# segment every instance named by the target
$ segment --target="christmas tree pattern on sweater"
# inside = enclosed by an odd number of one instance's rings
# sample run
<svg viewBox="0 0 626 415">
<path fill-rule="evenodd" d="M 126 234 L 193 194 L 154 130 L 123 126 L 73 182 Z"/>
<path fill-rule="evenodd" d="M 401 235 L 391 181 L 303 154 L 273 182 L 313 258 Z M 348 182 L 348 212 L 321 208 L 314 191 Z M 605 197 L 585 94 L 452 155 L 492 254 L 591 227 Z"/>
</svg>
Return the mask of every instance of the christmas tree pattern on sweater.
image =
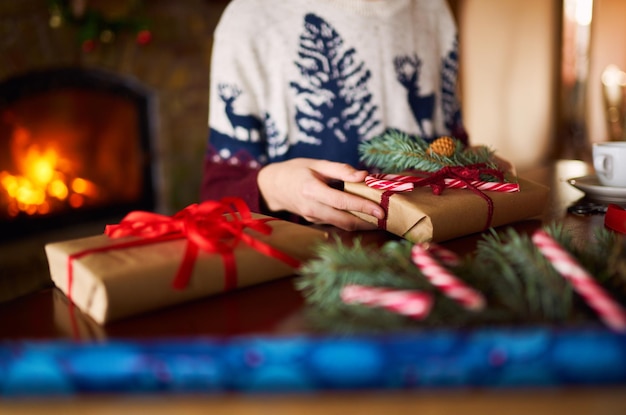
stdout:
<svg viewBox="0 0 626 415">
<path fill-rule="evenodd" d="M 289 86 L 295 95 L 295 121 L 298 132 L 297 137 L 290 137 L 275 121 L 270 113 L 266 112 L 261 116 L 239 112 L 237 108 L 237 98 L 244 93 L 236 84 L 218 84 L 218 94 L 224 105 L 224 110 L 232 128 L 229 132 L 210 129 L 210 147 L 220 158 L 255 167 L 266 163 L 298 157 L 320 158 L 348 163 L 354 166 L 359 166 L 358 144 L 380 134 L 381 117 L 369 84 L 372 74 L 365 61 L 359 58 L 357 50 L 345 44 L 344 40 L 331 24 L 321 17 L 311 13 L 305 15 L 296 58 L 293 62 L 301 76 L 289 82 Z M 406 91 L 406 96 L 398 96 L 399 100 L 406 99 L 406 104 L 413 115 L 420 136 L 430 141 L 436 135 L 432 123 L 436 93 L 420 90 L 420 73 L 423 62 L 417 54 L 395 56 L 393 64 L 396 80 Z M 445 127 L 451 132 L 461 124 L 460 106 L 456 98 L 455 89 L 458 64 L 457 42 L 442 62 L 441 95 Z"/>
</svg>

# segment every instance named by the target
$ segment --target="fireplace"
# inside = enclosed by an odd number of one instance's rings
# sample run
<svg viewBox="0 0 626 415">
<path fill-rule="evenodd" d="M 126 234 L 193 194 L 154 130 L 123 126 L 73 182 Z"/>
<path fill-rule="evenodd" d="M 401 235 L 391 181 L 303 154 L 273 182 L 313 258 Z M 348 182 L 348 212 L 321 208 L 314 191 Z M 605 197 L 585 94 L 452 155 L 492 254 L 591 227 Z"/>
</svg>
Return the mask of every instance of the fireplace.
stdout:
<svg viewBox="0 0 626 415">
<path fill-rule="evenodd" d="M 13 240 L 41 232 L 92 221 L 120 216 L 131 210 L 154 210 L 157 198 L 155 184 L 156 161 L 153 156 L 154 106 L 151 92 L 133 79 L 95 69 L 75 68 L 54 68 L 13 77 L 0 84 L 0 230 L 0 241 Z"/>
</svg>

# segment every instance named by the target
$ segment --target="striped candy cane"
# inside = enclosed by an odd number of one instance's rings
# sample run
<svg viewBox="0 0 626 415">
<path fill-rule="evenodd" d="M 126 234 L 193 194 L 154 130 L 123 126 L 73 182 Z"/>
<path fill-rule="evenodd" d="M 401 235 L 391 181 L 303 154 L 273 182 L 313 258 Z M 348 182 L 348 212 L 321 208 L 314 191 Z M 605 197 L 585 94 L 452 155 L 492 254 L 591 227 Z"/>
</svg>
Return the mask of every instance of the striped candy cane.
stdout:
<svg viewBox="0 0 626 415">
<path fill-rule="evenodd" d="M 492 191 L 509 193 L 516 192 L 520 192 L 520 187 L 518 183 L 498 182 L 475 181 L 471 181 L 470 184 L 479 190 L 486 191 Z M 456 179 L 444 179 L 445 185 L 448 188 L 464 189 L 468 187 L 467 184 L 460 180 Z"/>
<path fill-rule="evenodd" d="M 459 303 L 467 309 L 475 311 L 483 309 L 485 305 L 483 294 L 468 286 L 439 264 L 429 253 L 423 244 L 415 244 L 412 249 L 412 260 L 431 284 L 441 290 L 445 295 Z"/>
<path fill-rule="evenodd" d="M 370 187 L 381 190 L 397 192 L 406 192 L 414 190 L 414 184 L 411 182 L 407 182 L 400 180 L 395 180 L 387 176 L 403 177 L 402 176 L 392 175 L 370 175 L 365 178 L 365 183 Z M 383 178 L 378 176 L 386 176 Z"/>
<path fill-rule="evenodd" d="M 352 284 L 342 288 L 340 295 L 343 302 L 347 304 L 359 304 L 374 307 L 380 307 L 392 312 L 410 317 L 417 320 L 421 320 L 428 316 L 433 304 L 433 300 L 430 294 L 418 291 L 410 290 L 400 290 Z"/>
<path fill-rule="evenodd" d="M 422 180 L 418 177 L 392 174 L 376 174 L 367 176 L 365 181 L 368 186 L 381 190 L 388 190 L 396 192 L 405 192 L 413 190 L 418 183 Z M 520 191 L 520 187 L 518 183 L 489 182 L 485 181 L 472 181 L 469 183 L 478 190 L 504 192 L 511 193 Z M 444 179 L 445 188 L 463 189 L 468 188 L 468 184 L 461 180 L 448 178 Z"/>
<path fill-rule="evenodd" d="M 599 317 L 607 326 L 616 331 L 622 332 L 626 332 L 626 311 L 616 302 L 611 297 L 579 263 L 562 247 L 549 235 L 544 230 L 539 230 L 533 234 L 532 240 L 542 254 L 546 257 L 561 276 L 570 282 L 577 293 L 582 296 L 589 306 L 597 313 Z"/>
<path fill-rule="evenodd" d="M 447 267 L 454 267 L 459 265 L 460 260 L 457 254 L 437 244 L 430 242 L 432 243 L 424 244 L 423 246 L 438 262 Z"/>
</svg>

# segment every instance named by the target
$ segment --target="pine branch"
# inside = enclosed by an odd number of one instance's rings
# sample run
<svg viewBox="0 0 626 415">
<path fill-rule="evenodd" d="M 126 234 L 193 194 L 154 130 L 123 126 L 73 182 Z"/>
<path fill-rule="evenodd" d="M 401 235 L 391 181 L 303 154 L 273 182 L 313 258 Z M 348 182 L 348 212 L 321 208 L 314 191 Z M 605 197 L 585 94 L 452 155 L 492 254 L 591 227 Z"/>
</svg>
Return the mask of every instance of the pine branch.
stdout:
<svg viewBox="0 0 626 415">
<path fill-rule="evenodd" d="M 595 237 L 596 241 L 592 253 L 593 257 L 589 262 L 588 269 L 593 269 L 598 276 L 599 280 L 608 291 L 621 303 L 626 307 L 626 237 L 620 235 L 605 228 L 600 228 Z"/>
<path fill-rule="evenodd" d="M 405 240 L 387 242 L 383 246 L 371 245 L 365 246 L 357 238 L 350 247 L 336 238 L 334 243 L 320 245 L 316 259 L 307 262 L 301 269 L 301 275 L 296 281 L 296 288 L 302 291 L 309 306 L 309 315 L 313 323 L 322 328 L 339 330 L 343 332 L 396 330 L 419 327 L 465 327 L 477 325 L 523 323 L 564 323 L 596 318 L 568 283 L 539 251 L 528 235 L 517 233 L 512 227 L 498 234 L 494 229 L 479 241 L 475 252 L 462 260 L 460 264 L 452 269 L 453 274 L 481 292 L 487 300 L 487 307 L 481 312 L 468 311 L 436 289 L 411 261 L 411 243 Z M 597 280 L 624 301 L 626 297 L 626 240 L 609 231 L 600 231 L 597 236 L 597 246 L 584 251 L 575 246 L 573 239 L 560 225 L 550 225 L 544 229 L 583 265 L 594 266 L 592 275 L 602 276 Z M 340 297 L 341 289 L 349 283 L 379 287 L 425 291 L 432 294 L 436 302 L 427 319 L 418 321 L 378 308 L 344 304 Z"/>
<path fill-rule="evenodd" d="M 446 166 L 464 166 L 473 164 L 484 163 L 493 168 L 497 167 L 493 159 L 493 152 L 484 146 L 470 149 L 465 148 L 460 141 L 456 140 L 457 144 L 453 155 L 449 157 L 435 153 L 428 154 L 429 142 L 419 137 L 411 137 L 404 133 L 394 130 L 390 130 L 382 135 L 360 144 L 359 151 L 361 161 L 370 166 L 375 167 L 386 173 L 395 173 L 410 170 L 417 170 L 427 172 L 434 172 Z"/>
<path fill-rule="evenodd" d="M 351 322 L 348 326 L 357 326 L 369 321 L 368 329 L 381 327 L 397 328 L 415 325 L 414 321 L 385 310 L 363 306 L 343 304 L 340 297 L 341 288 L 350 284 L 357 284 L 406 290 L 415 290 L 428 292 L 437 297 L 433 312 L 422 324 L 428 326 L 442 325 L 444 321 L 452 325 L 459 325 L 469 319 L 458 304 L 446 298 L 430 284 L 410 259 L 411 242 L 405 241 L 390 241 L 381 248 L 374 246 L 363 246 L 358 238 L 350 248 L 336 239 L 335 243 L 319 247 L 317 258 L 306 263 L 300 270 L 300 277 L 295 281 L 296 288 L 302 291 L 308 304 L 315 309 L 316 321 L 320 322 L 330 319 L 346 319 L 348 315 Z M 379 320 L 384 318 L 384 324 Z"/>
<path fill-rule="evenodd" d="M 390 242 L 381 250 L 376 246 L 363 246 L 359 238 L 355 240 L 352 247 L 343 244 L 337 237 L 333 244 L 322 245 L 318 251 L 317 258 L 308 262 L 300 269 L 301 276 L 296 282 L 296 288 L 303 291 L 309 302 L 323 308 L 329 309 L 337 305 L 340 290 L 344 285 L 355 284 L 382 286 L 400 289 L 413 289 L 426 290 L 431 288 L 419 278 L 419 272 L 404 256 L 403 260 L 398 260 L 400 254 L 391 252 L 407 249 L 403 245 L 395 242 Z"/>
<path fill-rule="evenodd" d="M 497 235 L 493 233 L 478 243 L 476 255 L 476 268 L 475 273 L 484 275 L 490 273 L 495 276 L 489 285 L 493 285 L 493 301 L 497 304 L 501 304 L 515 321 L 563 321 L 572 315 L 572 291 L 569 285 L 556 271 L 534 245 L 528 235 L 520 235 L 510 228 L 503 234 Z M 553 236 L 558 240 L 561 235 L 557 232 L 552 232 Z M 503 276 L 501 280 L 497 275 Z"/>
</svg>

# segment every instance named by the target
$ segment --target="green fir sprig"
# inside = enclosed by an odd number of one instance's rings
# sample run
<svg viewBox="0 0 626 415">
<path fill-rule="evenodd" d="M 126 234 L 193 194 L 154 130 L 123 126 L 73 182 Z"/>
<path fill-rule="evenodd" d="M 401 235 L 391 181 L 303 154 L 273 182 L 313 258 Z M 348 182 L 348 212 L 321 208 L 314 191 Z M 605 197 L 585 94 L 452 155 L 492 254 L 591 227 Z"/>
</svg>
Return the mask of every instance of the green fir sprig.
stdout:
<svg viewBox="0 0 626 415">
<path fill-rule="evenodd" d="M 301 269 L 300 277 L 296 281 L 296 288 L 302 291 L 308 305 L 309 316 L 320 328 L 345 332 L 398 330 L 425 327 L 466 327 L 507 324 L 575 324 L 596 319 L 595 315 L 539 251 L 529 236 L 509 228 L 501 233 L 491 232 L 484 235 L 477 245 L 475 252 L 462 258 L 460 264 L 450 269 L 452 273 L 483 294 L 488 306 L 480 312 L 469 311 L 444 295 L 432 285 L 410 259 L 412 243 L 405 240 L 390 241 L 382 245 L 363 245 L 358 238 L 349 246 L 338 239 L 333 243 L 320 245 L 316 259 L 307 262 Z M 599 283 L 609 290 L 617 301 L 626 304 L 626 242 L 618 235 L 603 228 L 597 232 L 593 248 L 583 250 L 575 246 L 570 235 L 560 225 L 545 226 L 546 231 L 596 277 Z M 435 297 L 434 307 L 426 319 L 419 321 L 375 307 L 344 304 L 340 297 L 341 288 L 350 284 L 355 284 L 396 289 L 426 291 Z"/>
<path fill-rule="evenodd" d="M 475 257 L 470 271 L 466 276 L 469 282 L 473 282 L 483 290 L 489 298 L 496 302 L 493 306 L 505 309 L 510 320 L 517 322 L 540 322 L 544 320 L 555 322 L 562 322 L 572 318 L 573 311 L 572 302 L 573 293 L 571 287 L 556 271 L 535 246 L 528 235 L 519 234 L 510 227 L 507 232 L 500 234 L 493 232 L 482 239 L 478 244 Z M 568 246 L 565 235 L 560 228 L 552 227 L 550 231 L 553 237 L 563 245 Z"/>
<path fill-rule="evenodd" d="M 359 153 L 361 161 L 369 166 L 377 168 L 386 173 L 395 173 L 410 170 L 416 170 L 426 172 L 435 172 L 446 166 L 463 166 L 484 163 L 491 168 L 498 168 L 493 158 L 493 151 L 485 146 L 467 148 L 460 140 L 454 139 L 456 144 L 454 152 L 450 157 L 432 152 L 428 152 L 429 143 L 421 137 L 415 136 L 410 136 L 405 133 L 394 130 L 390 130 L 383 134 L 359 145 Z"/>
</svg>

